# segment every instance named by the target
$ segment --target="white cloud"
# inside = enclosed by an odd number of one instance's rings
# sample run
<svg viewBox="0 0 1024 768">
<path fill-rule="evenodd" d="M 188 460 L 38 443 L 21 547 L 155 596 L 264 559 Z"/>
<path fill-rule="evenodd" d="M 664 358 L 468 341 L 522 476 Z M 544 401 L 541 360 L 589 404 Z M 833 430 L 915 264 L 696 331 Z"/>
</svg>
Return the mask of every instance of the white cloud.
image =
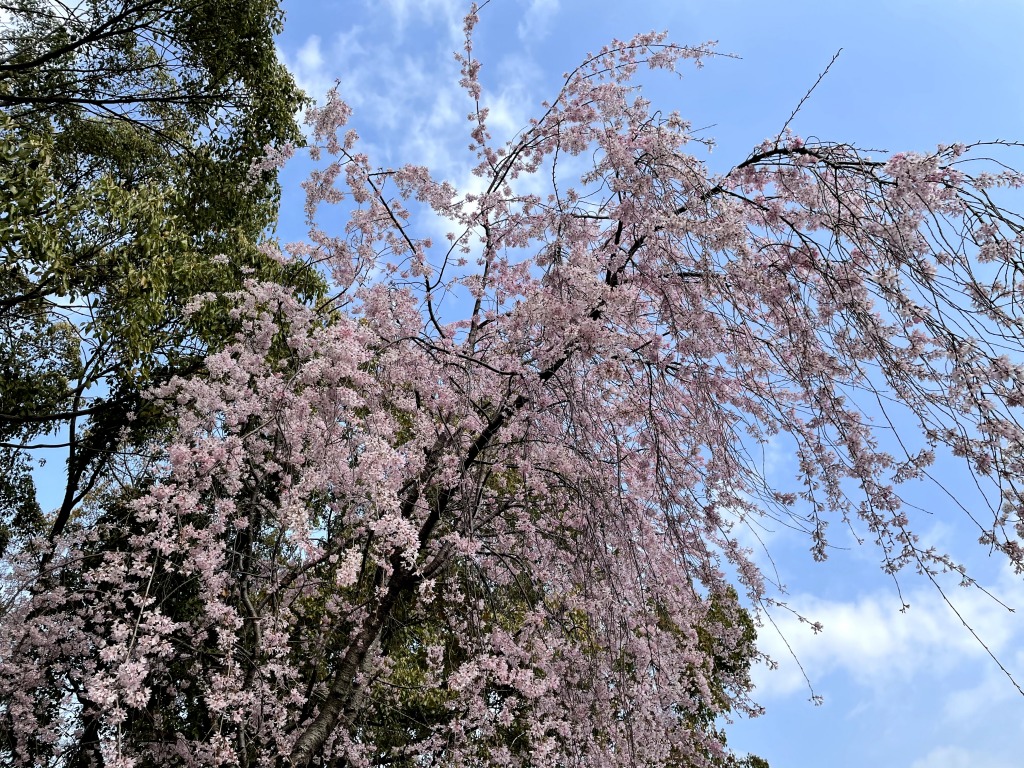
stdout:
<svg viewBox="0 0 1024 768">
<path fill-rule="evenodd" d="M 317 72 L 322 71 L 324 64 L 324 60 L 320 48 L 320 40 L 319 36 L 314 35 L 309 37 L 306 43 L 297 53 L 297 63 L 304 71 Z"/>
<path fill-rule="evenodd" d="M 530 0 L 529 7 L 525 10 L 522 20 L 518 23 L 517 32 L 520 40 L 527 43 L 533 40 L 543 39 L 551 30 L 551 22 L 559 8 L 559 0 Z"/>
<path fill-rule="evenodd" d="M 280 50 L 279 57 L 288 68 L 300 88 L 309 96 L 320 101 L 334 83 L 323 55 L 321 38 L 317 35 L 311 35 L 292 57 Z"/>
<path fill-rule="evenodd" d="M 910 768 L 1016 768 L 1016 764 L 997 759 L 990 755 L 979 751 L 969 750 L 955 746 L 942 746 L 932 750 L 924 757 L 914 762 Z"/>
<path fill-rule="evenodd" d="M 983 690 L 970 689 L 953 694 L 946 708 L 951 712 L 965 713 L 976 709 L 979 702 L 987 704 L 996 689 L 1013 694 L 1012 684 L 1004 678 L 979 642 L 962 624 L 935 588 L 926 582 L 903 594 L 911 608 L 901 614 L 899 599 L 893 592 L 880 592 L 862 595 L 853 601 L 826 600 L 802 593 L 786 601 L 799 614 L 824 625 L 824 631 L 816 637 L 797 617 L 776 609 L 771 615 L 780 632 L 776 632 L 768 621 L 759 634 L 759 647 L 779 663 L 779 670 L 755 669 L 755 681 L 759 698 L 785 696 L 807 689 L 800 666 L 807 672 L 813 687 L 819 688 L 827 675 L 837 672 L 865 687 L 880 691 L 923 672 L 932 676 L 948 674 L 970 663 L 994 677 Z M 964 619 L 992 651 L 1019 679 L 1024 677 L 1024 654 L 1014 655 L 1015 648 L 1024 643 L 1024 616 L 1011 612 L 977 589 L 969 589 L 946 593 Z M 991 591 L 1010 607 L 1024 608 L 1024 585 L 1007 570 Z"/>
</svg>

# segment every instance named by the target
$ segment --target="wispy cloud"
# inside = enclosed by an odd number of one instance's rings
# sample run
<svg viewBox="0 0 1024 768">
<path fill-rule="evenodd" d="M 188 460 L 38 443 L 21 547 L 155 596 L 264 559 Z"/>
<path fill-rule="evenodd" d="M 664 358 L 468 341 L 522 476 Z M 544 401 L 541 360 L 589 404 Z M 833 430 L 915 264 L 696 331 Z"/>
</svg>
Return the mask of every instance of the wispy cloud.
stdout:
<svg viewBox="0 0 1024 768">
<path fill-rule="evenodd" d="M 451 53 L 462 46 L 462 16 L 469 5 L 461 0 L 380 0 L 384 12 L 378 18 L 340 32 L 323 31 L 282 49 L 279 55 L 303 89 L 318 101 L 337 81 L 341 97 L 354 108 L 352 124 L 368 141 L 362 145 L 374 164 L 389 166 L 410 163 L 428 166 L 437 177 L 453 182 L 462 192 L 480 192 L 481 180 L 470 172 L 478 160 L 467 150 L 472 126 L 467 118 L 475 104 L 459 84 L 461 74 Z M 485 77 L 482 104 L 489 109 L 488 125 L 498 146 L 523 130 L 544 95 L 533 92 L 540 72 L 535 60 L 521 50 L 494 61 L 485 61 L 485 73 L 493 72 L 493 77 Z M 380 39 L 381 34 L 398 37 L 414 27 L 421 38 L 415 46 L 392 45 L 387 51 L 365 47 L 365 39 Z M 535 0 L 542 16 L 558 3 Z M 426 29 L 440 31 L 425 45 Z"/>
<path fill-rule="evenodd" d="M 984 749 L 970 750 L 955 746 L 942 746 L 932 750 L 925 756 L 912 764 L 911 768 L 1016 768 L 1020 763 L 1012 763 L 998 759 L 987 753 Z"/>
<path fill-rule="evenodd" d="M 433 26 L 440 22 L 447 30 L 449 40 L 462 40 L 462 20 L 469 8 L 470 3 L 463 0 L 380 0 L 378 4 L 388 11 L 393 21 L 393 31 L 399 38 L 403 37 L 409 26 L 414 22 L 421 19 Z"/>
<path fill-rule="evenodd" d="M 982 718 L 987 710 L 1004 705 L 1019 696 L 1006 679 L 1002 672 L 993 665 L 988 668 L 980 681 L 974 685 L 954 690 L 947 696 L 944 707 L 944 714 L 946 721 L 954 723 L 963 722 L 976 722 Z M 1017 652 L 1009 661 L 1008 667 L 1015 670 L 1024 670 L 1024 652 Z"/>
<path fill-rule="evenodd" d="M 530 0 L 529 5 L 517 27 L 517 33 L 520 40 L 526 43 L 546 37 L 551 31 L 551 23 L 559 8 L 559 0 Z"/>
</svg>

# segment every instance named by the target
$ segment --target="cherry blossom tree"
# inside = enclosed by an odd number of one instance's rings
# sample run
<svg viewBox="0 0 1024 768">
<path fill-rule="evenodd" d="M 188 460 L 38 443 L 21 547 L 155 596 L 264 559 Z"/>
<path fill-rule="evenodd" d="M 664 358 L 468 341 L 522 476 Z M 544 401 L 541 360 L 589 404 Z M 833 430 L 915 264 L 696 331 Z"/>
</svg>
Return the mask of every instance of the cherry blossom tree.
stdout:
<svg viewBox="0 0 1024 768">
<path fill-rule="evenodd" d="M 720 176 L 690 151 L 699 142 L 682 116 L 655 111 L 635 88 L 644 68 L 668 70 L 714 55 L 711 46 L 681 47 L 654 33 L 614 42 L 567 75 L 562 91 L 510 142 L 493 141 L 471 41 L 473 13 L 460 61 L 469 100 L 476 186 L 463 192 L 421 167 L 380 168 L 363 152 L 338 93 L 308 115 L 320 166 L 305 183 L 310 239 L 269 255 L 318 265 L 333 281 L 330 301 L 309 307 L 281 286 L 251 281 L 241 293 L 201 298 L 226 305 L 241 330 L 232 344 L 207 358 L 205 375 L 176 380 L 152 394 L 178 421 L 174 442 L 153 447 L 157 462 L 130 491 L 95 495 L 55 541 L 25 540 L 7 548 L 0 636 L 0 752 L 11 765 L 624 766 L 734 765 L 715 718 L 757 712 L 748 675 L 755 629 L 747 609 L 770 604 L 773 590 L 736 536 L 739 528 L 763 515 L 785 515 L 806 529 L 815 559 L 829 554 L 828 524 L 838 520 L 875 542 L 888 570 L 969 573 L 943 553 L 920 544 L 898 495 L 899 484 L 927 475 L 936 450 L 948 448 L 999 495 L 988 518 L 975 515 L 982 543 L 1024 569 L 1022 501 L 1022 219 L 1001 201 L 1024 177 L 988 158 L 1012 145 L 959 145 L 874 159 L 845 144 L 804 141 L 784 130 Z M 792 447 L 800 468 L 792 483 L 771 483 L 753 450 L 771 441 Z M 906 426 L 894 441 L 882 427 L 898 415 Z M 874 421 L 856 403 L 865 393 L 875 399 Z M 287 146 L 266 161 L 284 162 Z"/>
</svg>

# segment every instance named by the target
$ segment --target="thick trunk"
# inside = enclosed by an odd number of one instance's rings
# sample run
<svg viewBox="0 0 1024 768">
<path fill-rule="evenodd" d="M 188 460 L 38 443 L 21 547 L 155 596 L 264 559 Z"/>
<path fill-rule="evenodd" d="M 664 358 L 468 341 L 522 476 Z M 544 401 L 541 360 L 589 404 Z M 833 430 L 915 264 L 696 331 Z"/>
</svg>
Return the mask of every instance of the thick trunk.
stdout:
<svg viewBox="0 0 1024 768">
<path fill-rule="evenodd" d="M 378 639 L 389 614 L 401 595 L 414 587 L 419 579 L 407 573 L 400 574 L 396 573 L 387 592 L 370 615 L 366 619 L 348 648 L 334 676 L 333 682 L 327 696 L 316 717 L 305 729 L 295 743 L 287 764 L 294 768 L 308 765 L 314 754 L 319 751 L 356 699 L 359 692 L 358 673 L 363 666 L 370 650 Z"/>
</svg>

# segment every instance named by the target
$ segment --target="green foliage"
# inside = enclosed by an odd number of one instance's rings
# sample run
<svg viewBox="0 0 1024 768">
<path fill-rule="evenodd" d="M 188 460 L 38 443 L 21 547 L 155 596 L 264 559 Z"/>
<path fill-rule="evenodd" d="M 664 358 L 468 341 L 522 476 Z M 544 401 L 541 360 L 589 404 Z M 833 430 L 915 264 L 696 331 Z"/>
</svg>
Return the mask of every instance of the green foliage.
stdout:
<svg viewBox="0 0 1024 768">
<path fill-rule="evenodd" d="M 250 167 L 268 144 L 302 141 L 293 117 L 305 99 L 276 57 L 273 40 L 283 20 L 276 0 L 91 0 L 68 7 L 40 0 L 16 0 L 7 6 L 11 20 L 0 32 L 0 239 L 0 449 L 12 465 L 24 467 L 39 436 L 56 435 L 67 450 L 67 485 L 64 502 L 50 524 L 54 533 L 65 525 L 73 509 L 112 467 L 111 459 L 122 446 L 140 445 L 163 425 L 158 412 L 141 397 L 149 387 L 172 376 L 198 370 L 203 354 L 221 343 L 233 329 L 222 306 L 215 305 L 191 318 L 184 309 L 196 294 L 237 290 L 248 276 L 294 285 L 303 296 L 319 295 L 323 283 L 314 269 L 282 266 L 256 248 L 274 220 L 279 190 L 273 173 L 250 179 Z M 0 520 L 17 514 L 4 499 L 25 494 L 28 471 L 0 479 Z"/>
</svg>

